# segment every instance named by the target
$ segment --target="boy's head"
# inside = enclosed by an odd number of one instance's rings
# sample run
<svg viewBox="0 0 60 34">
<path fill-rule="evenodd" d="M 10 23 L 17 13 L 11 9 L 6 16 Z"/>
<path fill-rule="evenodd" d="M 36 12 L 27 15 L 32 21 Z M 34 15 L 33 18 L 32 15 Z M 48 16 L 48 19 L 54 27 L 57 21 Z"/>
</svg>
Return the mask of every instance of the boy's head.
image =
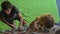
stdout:
<svg viewBox="0 0 60 34">
<path fill-rule="evenodd" d="M 43 19 L 45 20 L 43 20 L 45 24 L 45 27 L 48 28 L 48 29 L 53 27 L 54 25 L 54 17 L 50 14 L 44 14 L 43 17 L 44 15 Z"/>
<path fill-rule="evenodd" d="M 2 2 L 1 6 L 3 11 L 5 12 L 3 13 L 10 14 L 11 13 L 12 5 L 9 1 L 6 1 Z"/>
<path fill-rule="evenodd" d="M 43 22 L 39 24 L 41 24 L 47 28 L 49 29 L 53 27 L 54 25 L 54 17 L 50 14 L 44 14 L 44 15 L 40 17 L 40 22 Z"/>
</svg>

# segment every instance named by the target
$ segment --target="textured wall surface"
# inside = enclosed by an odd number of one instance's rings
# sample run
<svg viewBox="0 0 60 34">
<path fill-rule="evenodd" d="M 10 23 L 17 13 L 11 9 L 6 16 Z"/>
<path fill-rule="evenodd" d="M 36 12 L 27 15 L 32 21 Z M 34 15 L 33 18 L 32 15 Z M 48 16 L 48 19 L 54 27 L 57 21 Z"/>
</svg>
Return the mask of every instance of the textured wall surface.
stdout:
<svg viewBox="0 0 60 34">
<path fill-rule="evenodd" d="M 60 18 L 60 0 L 56 0 L 58 9 L 59 15 L 59 20 Z"/>
</svg>

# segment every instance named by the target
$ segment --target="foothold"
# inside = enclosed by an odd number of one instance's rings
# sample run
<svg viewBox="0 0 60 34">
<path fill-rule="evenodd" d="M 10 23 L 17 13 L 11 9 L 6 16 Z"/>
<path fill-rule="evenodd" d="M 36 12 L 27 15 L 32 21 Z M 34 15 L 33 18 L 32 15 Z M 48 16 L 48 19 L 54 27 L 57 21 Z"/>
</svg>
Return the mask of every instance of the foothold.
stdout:
<svg viewBox="0 0 60 34">
<path fill-rule="evenodd" d="M 34 34 L 38 34 L 35 32 L 31 33 Z"/>
<path fill-rule="evenodd" d="M 49 30 L 44 27 L 43 30 L 44 33 L 47 33 L 51 31 Z"/>
<path fill-rule="evenodd" d="M 0 31 L 1 34 L 3 32 L 1 31 Z"/>
</svg>

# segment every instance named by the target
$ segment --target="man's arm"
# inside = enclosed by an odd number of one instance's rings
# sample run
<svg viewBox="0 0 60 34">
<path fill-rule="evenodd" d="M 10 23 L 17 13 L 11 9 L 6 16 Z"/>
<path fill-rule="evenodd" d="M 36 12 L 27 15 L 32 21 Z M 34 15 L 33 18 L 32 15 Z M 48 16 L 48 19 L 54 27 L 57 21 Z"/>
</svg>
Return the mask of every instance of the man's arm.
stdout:
<svg viewBox="0 0 60 34">
<path fill-rule="evenodd" d="M 19 17 L 21 24 L 20 24 L 21 26 L 23 22 L 23 18 L 22 15 L 19 10 L 16 6 L 13 6 L 14 9 L 16 14 L 17 14 L 17 17 Z"/>
<path fill-rule="evenodd" d="M 1 21 L 6 24 L 12 28 L 14 28 L 13 24 L 9 24 L 7 21 L 2 18 L 0 18 Z"/>
<path fill-rule="evenodd" d="M 20 19 L 20 22 L 18 28 L 18 30 L 24 30 L 23 25 L 23 18 L 20 12 L 19 14 L 18 12 L 17 17 L 21 18 Z"/>
<path fill-rule="evenodd" d="M 20 21 L 20 25 L 24 24 L 23 23 L 23 18 L 20 12 L 19 14 L 18 12 L 17 17 L 19 17 Z"/>
</svg>

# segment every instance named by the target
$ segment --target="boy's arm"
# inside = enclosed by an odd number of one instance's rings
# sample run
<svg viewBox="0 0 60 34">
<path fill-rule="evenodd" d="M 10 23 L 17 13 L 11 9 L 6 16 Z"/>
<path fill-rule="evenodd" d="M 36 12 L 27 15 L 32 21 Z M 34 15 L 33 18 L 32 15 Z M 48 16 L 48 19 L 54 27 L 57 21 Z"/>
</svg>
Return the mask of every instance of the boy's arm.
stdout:
<svg viewBox="0 0 60 34">
<path fill-rule="evenodd" d="M 6 24 L 12 28 L 14 28 L 14 26 L 13 25 L 8 23 L 7 21 L 2 18 L 0 18 L 1 21 Z"/>
<path fill-rule="evenodd" d="M 38 20 L 37 17 L 34 23 L 34 27 L 37 29 L 39 29 L 38 24 Z"/>
<path fill-rule="evenodd" d="M 38 25 L 36 21 L 34 24 L 34 27 L 37 29 L 39 29 L 37 25 Z"/>
</svg>

